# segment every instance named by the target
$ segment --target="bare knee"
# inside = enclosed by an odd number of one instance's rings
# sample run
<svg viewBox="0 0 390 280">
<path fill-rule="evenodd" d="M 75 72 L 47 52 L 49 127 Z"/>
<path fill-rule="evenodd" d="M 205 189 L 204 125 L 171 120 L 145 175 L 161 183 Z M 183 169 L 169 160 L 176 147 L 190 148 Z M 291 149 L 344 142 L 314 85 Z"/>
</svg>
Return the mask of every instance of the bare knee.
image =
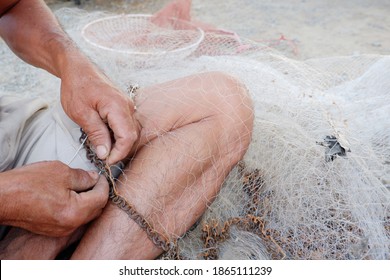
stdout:
<svg viewBox="0 0 390 280">
<path fill-rule="evenodd" d="M 226 151 L 231 159 L 235 163 L 242 158 L 247 149 L 251 140 L 253 126 L 254 114 L 252 100 L 245 85 L 238 79 L 222 72 L 210 72 L 209 77 L 218 88 L 213 94 L 215 94 L 219 100 L 217 108 L 218 112 L 218 120 L 221 130 L 221 144 L 226 146 L 227 150 Z"/>
<path fill-rule="evenodd" d="M 157 85 L 143 91 L 138 100 L 136 118 L 141 124 L 142 128 L 141 135 L 142 137 L 141 146 L 166 132 L 174 131 L 190 124 L 194 124 L 206 120 L 212 120 L 211 128 L 214 134 L 218 136 L 218 146 L 224 147 L 221 152 L 223 154 L 229 154 L 236 162 L 243 156 L 250 141 L 253 123 L 253 112 L 251 99 L 245 86 L 236 78 L 222 72 L 206 72 L 167 82 L 163 84 Z M 208 129 L 205 133 L 209 133 Z"/>
</svg>

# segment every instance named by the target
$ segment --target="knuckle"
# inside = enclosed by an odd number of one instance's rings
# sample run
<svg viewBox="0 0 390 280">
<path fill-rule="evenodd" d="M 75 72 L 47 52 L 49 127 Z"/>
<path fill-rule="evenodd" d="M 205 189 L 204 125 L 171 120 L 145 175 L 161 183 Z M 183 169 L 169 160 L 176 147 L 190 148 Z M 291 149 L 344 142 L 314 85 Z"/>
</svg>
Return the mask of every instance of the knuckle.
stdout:
<svg viewBox="0 0 390 280">
<path fill-rule="evenodd" d="M 97 108 L 101 115 L 102 116 L 106 116 L 111 113 L 113 109 L 117 109 L 122 108 L 123 104 L 125 104 L 125 101 L 121 98 L 122 94 L 119 93 L 119 95 L 116 91 L 112 91 L 110 92 L 115 94 L 106 94 L 101 97 L 97 102 Z"/>
<path fill-rule="evenodd" d="M 61 223 L 64 227 L 66 229 L 69 231 L 72 231 L 77 228 L 80 224 L 80 216 L 76 210 L 75 209 L 75 208 L 68 207 L 63 211 L 62 212 L 60 216 L 62 221 Z"/>
<path fill-rule="evenodd" d="M 134 142 L 138 137 L 138 132 L 136 130 L 132 130 L 130 131 L 124 135 L 123 143 L 127 145 L 131 145 L 133 141 Z"/>
<path fill-rule="evenodd" d="M 79 120 L 79 121 L 83 121 L 87 118 L 85 118 L 86 112 L 87 111 L 85 107 L 77 106 L 70 106 L 71 109 L 69 109 L 69 114 L 73 117 Z"/>
<path fill-rule="evenodd" d="M 101 119 L 98 117 L 97 117 L 93 119 L 90 119 L 90 122 L 87 123 L 83 129 L 88 136 L 89 137 L 100 137 L 104 135 L 105 133 L 105 131 L 101 129 L 105 127 L 105 121 Z"/>
<path fill-rule="evenodd" d="M 74 185 L 74 184 L 77 180 L 78 179 L 77 172 L 76 170 L 69 167 L 64 167 L 61 171 L 64 175 L 64 180 L 65 178 L 66 182 L 71 184 Z"/>
<path fill-rule="evenodd" d="M 72 181 L 75 185 L 80 186 L 85 186 L 89 184 L 90 180 L 91 177 L 89 176 L 87 172 L 81 169 L 74 169 L 73 172 Z"/>
<path fill-rule="evenodd" d="M 94 132 L 88 134 L 89 139 L 91 144 L 91 150 L 92 148 L 94 152 L 96 152 L 95 148 L 101 145 L 107 145 L 107 143 L 111 143 L 110 139 L 110 135 L 108 131 L 106 131 L 106 129 L 102 128 L 104 129 L 94 131 Z"/>
<path fill-rule="evenodd" d="M 93 112 L 93 110 L 87 106 L 79 106 L 76 104 L 72 104 L 71 106 L 67 106 L 67 107 L 66 111 L 64 107 L 64 109 L 71 119 L 78 123 L 78 124 L 83 126 L 83 125 L 87 124 L 89 119 L 90 119 Z"/>
</svg>

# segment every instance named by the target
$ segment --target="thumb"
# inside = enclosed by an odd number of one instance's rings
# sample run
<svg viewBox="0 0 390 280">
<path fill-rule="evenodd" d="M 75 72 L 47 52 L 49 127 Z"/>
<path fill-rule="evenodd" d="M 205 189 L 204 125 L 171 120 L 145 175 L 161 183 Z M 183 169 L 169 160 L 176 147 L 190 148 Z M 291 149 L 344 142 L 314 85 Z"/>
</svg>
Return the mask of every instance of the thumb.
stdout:
<svg viewBox="0 0 390 280">
<path fill-rule="evenodd" d="M 84 221 L 88 222 L 97 217 L 101 214 L 108 200 L 109 189 L 109 185 L 107 181 L 104 176 L 100 176 L 100 177 L 94 188 L 86 192 L 79 193 L 78 196 L 80 198 L 78 201 L 83 210 L 80 215 L 82 215 Z"/>
<path fill-rule="evenodd" d="M 94 150 L 99 158 L 103 160 L 106 159 L 110 152 L 111 148 L 111 136 L 106 123 L 105 124 L 98 114 L 94 114 L 91 118 L 87 120 L 87 122 L 84 127 L 82 127 L 84 131 L 88 136 L 89 141 L 91 142 Z"/>
<path fill-rule="evenodd" d="M 109 190 L 109 186 L 108 182 L 104 176 L 100 176 L 96 184 L 93 188 L 86 192 L 81 193 L 79 194 L 83 199 L 86 204 L 92 206 L 94 206 L 90 208 L 97 210 L 104 208 L 107 202 L 108 198 Z M 95 212 L 96 216 L 98 213 Z"/>
<path fill-rule="evenodd" d="M 76 192 L 83 192 L 88 190 L 95 186 L 99 179 L 99 174 L 95 171 L 85 171 L 81 169 L 70 169 L 70 189 Z"/>
</svg>

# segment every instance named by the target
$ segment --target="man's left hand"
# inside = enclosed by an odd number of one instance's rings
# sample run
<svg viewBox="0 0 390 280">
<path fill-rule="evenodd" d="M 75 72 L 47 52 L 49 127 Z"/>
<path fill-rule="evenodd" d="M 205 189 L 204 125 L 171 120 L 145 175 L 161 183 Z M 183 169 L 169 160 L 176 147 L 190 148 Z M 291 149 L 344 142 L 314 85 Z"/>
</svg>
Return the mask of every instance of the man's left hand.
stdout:
<svg viewBox="0 0 390 280">
<path fill-rule="evenodd" d="M 134 143 L 139 137 L 140 126 L 134 117 L 134 113 L 135 109 L 132 100 L 113 85 L 106 76 L 102 73 L 93 65 L 87 64 L 86 66 L 80 67 L 73 67 L 62 76 L 61 93 L 61 102 L 64 110 L 71 119 L 81 126 L 88 136 L 96 151 L 99 158 L 107 160 L 108 164 L 113 164 L 125 158 L 129 153 Z M 113 140 L 111 136 L 108 127 L 113 131 Z"/>
</svg>

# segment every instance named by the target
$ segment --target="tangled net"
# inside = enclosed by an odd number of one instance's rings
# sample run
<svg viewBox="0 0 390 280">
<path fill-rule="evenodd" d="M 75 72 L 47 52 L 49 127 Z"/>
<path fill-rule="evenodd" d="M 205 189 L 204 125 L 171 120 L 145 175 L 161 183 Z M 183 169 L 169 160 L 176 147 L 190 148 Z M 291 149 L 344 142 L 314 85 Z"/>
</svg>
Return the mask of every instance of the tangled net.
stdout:
<svg viewBox="0 0 390 280">
<path fill-rule="evenodd" d="M 390 81 L 385 74 L 390 72 L 390 60 L 389 56 L 369 55 L 316 59 L 297 61 L 287 58 L 267 46 L 237 37 L 233 34 L 221 32 L 205 32 L 203 42 L 188 56 L 172 60 L 167 56 L 147 64 L 131 64 L 137 59 L 128 54 L 106 55 L 103 50 L 91 47 L 81 36 L 82 27 L 92 21 L 109 15 L 99 12 L 91 13 L 68 9 L 58 11 L 57 15 L 67 31 L 78 45 L 98 64 L 113 81 L 125 91 L 129 84 L 138 83 L 143 87 L 192 74 L 207 71 L 224 71 L 239 78 L 246 86 L 253 98 L 256 115 L 252 142 L 244 158 L 230 173 L 226 179 L 220 193 L 201 218 L 187 233 L 178 240 L 176 254 L 164 254 L 161 258 L 210 259 L 390 259 L 390 127 Z M 59 81 L 38 70 L 24 64 L 15 58 L 1 43 L 0 53 L 3 58 L 0 64 L 4 74 L 0 79 L 0 89 L 2 93 L 42 95 L 53 102 L 57 97 L 48 93 L 58 91 Z"/>
</svg>

